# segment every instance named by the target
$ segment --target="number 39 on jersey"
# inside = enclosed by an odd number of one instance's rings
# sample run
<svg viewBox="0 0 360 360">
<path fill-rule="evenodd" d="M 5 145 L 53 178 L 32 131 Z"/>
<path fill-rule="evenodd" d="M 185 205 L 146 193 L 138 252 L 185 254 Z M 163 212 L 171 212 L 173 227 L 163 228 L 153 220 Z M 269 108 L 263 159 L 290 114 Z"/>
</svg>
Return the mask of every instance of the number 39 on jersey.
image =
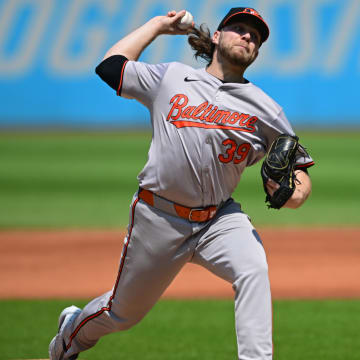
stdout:
<svg viewBox="0 0 360 360">
<path fill-rule="evenodd" d="M 228 138 L 222 142 L 222 143 L 224 150 L 224 152 L 218 155 L 218 159 L 223 163 L 229 163 L 233 162 L 234 164 L 238 164 L 244 161 L 246 158 L 252 146 L 248 143 L 242 143 L 238 145 L 236 141 L 234 139 Z"/>
</svg>

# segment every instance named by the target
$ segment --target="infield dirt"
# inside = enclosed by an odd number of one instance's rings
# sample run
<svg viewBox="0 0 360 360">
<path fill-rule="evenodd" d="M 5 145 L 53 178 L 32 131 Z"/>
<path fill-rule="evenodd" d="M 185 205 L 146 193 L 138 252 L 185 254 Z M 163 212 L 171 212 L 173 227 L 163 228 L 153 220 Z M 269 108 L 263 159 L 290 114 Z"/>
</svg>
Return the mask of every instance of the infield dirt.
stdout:
<svg viewBox="0 0 360 360">
<path fill-rule="evenodd" d="M 118 265 L 125 233 L 120 230 L 103 231 L 99 230 L 27 231 L 0 231 L 0 298 L 91 298 L 111 289 L 116 279 Z M 326 229 L 314 228 L 312 229 L 259 229 L 267 254 L 272 292 L 273 298 L 360 298 L 360 228 L 334 228 Z M 233 296 L 232 286 L 197 265 L 188 264 L 182 270 L 163 296 L 169 298 L 227 298 Z"/>
</svg>

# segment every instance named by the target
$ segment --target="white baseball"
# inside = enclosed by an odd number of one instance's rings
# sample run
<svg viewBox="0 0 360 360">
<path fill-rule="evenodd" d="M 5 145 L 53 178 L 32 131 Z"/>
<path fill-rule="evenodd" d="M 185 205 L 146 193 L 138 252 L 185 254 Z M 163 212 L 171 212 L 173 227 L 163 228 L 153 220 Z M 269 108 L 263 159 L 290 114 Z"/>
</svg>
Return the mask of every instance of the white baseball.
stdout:
<svg viewBox="0 0 360 360">
<path fill-rule="evenodd" d="M 193 15 L 190 12 L 186 11 L 185 15 L 182 17 L 178 25 L 177 25 L 179 29 L 184 30 L 185 30 L 192 26 L 193 19 Z"/>
</svg>

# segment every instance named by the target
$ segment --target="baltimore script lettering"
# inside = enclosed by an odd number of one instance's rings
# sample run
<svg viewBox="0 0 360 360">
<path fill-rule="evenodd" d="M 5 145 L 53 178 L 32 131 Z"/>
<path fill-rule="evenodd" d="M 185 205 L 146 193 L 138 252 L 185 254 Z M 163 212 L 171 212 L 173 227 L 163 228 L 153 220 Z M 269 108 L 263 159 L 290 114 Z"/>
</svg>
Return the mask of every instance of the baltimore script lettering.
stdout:
<svg viewBox="0 0 360 360">
<path fill-rule="evenodd" d="M 242 113 L 218 109 L 218 107 L 210 104 L 206 101 L 197 106 L 187 106 L 189 100 L 187 96 L 183 94 L 176 94 L 170 99 L 170 104 L 173 104 L 167 116 L 167 121 L 169 121 L 178 128 L 187 127 L 196 127 L 216 129 L 226 129 L 239 131 L 252 132 L 256 130 L 254 125 L 258 119 L 257 117 Z"/>
</svg>

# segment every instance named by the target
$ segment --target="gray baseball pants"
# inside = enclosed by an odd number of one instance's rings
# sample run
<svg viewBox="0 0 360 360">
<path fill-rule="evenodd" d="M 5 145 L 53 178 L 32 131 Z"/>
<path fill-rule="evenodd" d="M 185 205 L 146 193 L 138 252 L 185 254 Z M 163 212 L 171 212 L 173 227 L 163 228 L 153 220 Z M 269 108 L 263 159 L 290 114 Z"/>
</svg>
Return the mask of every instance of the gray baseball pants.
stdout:
<svg viewBox="0 0 360 360">
<path fill-rule="evenodd" d="M 67 357 L 85 350 L 95 345 L 99 338 L 107 334 L 128 329 L 140 321 L 154 305 L 184 265 L 189 261 L 202 266 L 221 278 L 231 283 L 235 293 L 235 320 L 238 349 L 238 360 L 272 360 L 272 308 L 266 256 L 260 238 L 251 224 L 247 215 L 242 212 L 239 204 L 230 199 L 224 205 L 213 219 L 205 223 L 194 223 L 150 206 L 138 198 L 135 194 L 130 211 L 130 221 L 121 257 L 118 276 L 113 290 L 91 301 L 84 309 L 69 329 L 65 329 L 63 333 L 68 350 Z"/>
</svg>

